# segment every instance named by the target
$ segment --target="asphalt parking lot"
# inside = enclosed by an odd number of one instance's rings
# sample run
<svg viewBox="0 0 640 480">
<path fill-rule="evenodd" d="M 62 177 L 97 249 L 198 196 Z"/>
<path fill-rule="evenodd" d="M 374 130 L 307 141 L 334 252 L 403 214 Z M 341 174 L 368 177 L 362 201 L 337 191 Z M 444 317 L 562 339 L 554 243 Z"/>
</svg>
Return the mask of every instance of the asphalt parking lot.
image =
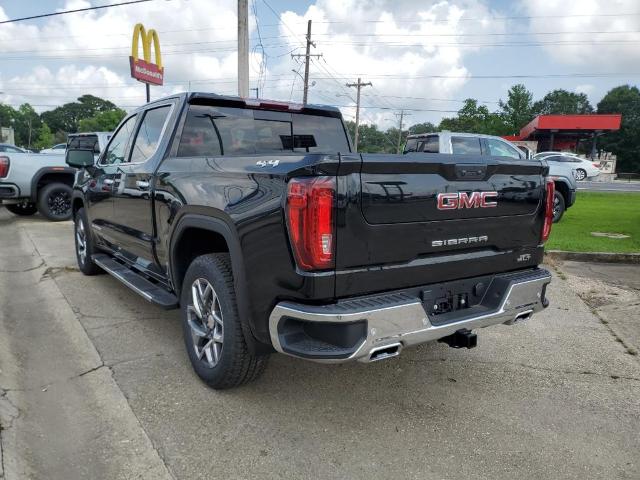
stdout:
<svg viewBox="0 0 640 480">
<path fill-rule="evenodd" d="M 549 308 L 527 323 L 488 328 L 479 333 L 479 346 L 472 350 L 455 350 L 438 343 L 405 350 L 399 358 L 367 365 L 322 366 L 273 354 L 265 375 L 257 382 L 232 391 L 218 392 L 208 389 L 193 374 L 185 352 L 177 311 L 161 311 L 106 275 L 85 277 L 76 270 L 70 222 L 50 223 L 39 217 L 17 218 L 0 208 L 0 365 L 1 479 L 141 478 L 289 478 L 336 479 L 437 478 L 518 479 L 527 478 L 640 478 L 640 291 L 637 284 L 638 266 L 601 275 L 579 265 L 554 265 Z"/>
</svg>

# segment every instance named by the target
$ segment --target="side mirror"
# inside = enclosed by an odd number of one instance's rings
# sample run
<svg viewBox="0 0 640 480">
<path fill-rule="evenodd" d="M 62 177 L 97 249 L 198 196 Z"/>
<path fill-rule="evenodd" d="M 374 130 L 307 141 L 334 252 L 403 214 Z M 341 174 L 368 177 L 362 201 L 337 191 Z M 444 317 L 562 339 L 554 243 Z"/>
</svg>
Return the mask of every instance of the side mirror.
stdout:
<svg viewBox="0 0 640 480">
<path fill-rule="evenodd" d="M 94 164 L 94 154 L 93 150 L 79 149 L 67 149 L 65 156 L 65 162 L 70 166 L 77 168 L 84 168 L 90 166 Z"/>
</svg>

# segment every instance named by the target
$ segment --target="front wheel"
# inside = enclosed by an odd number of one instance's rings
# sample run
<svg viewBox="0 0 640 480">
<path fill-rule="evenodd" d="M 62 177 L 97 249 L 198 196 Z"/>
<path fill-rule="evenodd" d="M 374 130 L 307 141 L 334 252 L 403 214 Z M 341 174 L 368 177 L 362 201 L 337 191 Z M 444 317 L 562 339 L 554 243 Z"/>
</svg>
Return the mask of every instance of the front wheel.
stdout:
<svg viewBox="0 0 640 480">
<path fill-rule="evenodd" d="M 576 180 L 581 181 L 586 179 L 587 178 L 587 174 L 585 170 L 583 169 L 577 169 L 576 172 Z"/>
<path fill-rule="evenodd" d="M 64 183 L 50 183 L 43 187 L 38 196 L 38 211 L 49 220 L 54 221 L 58 221 L 69 220 L 72 215 L 72 188 Z"/>
<path fill-rule="evenodd" d="M 215 389 L 233 388 L 258 378 L 265 369 L 268 356 L 254 356 L 249 350 L 241 328 L 237 307 L 232 270 L 228 254 L 208 254 L 196 258 L 189 267 L 182 284 L 181 303 L 184 339 L 189 358 L 196 373 L 206 384 Z"/>
<path fill-rule="evenodd" d="M 77 262 L 79 269 L 83 274 L 91 276 L 103 272 L 92 260 L 91 256 L 96 253 L 90 229 L 88 225 L 86 214 L 83 207 L 76 212 L 74 223 L 74 229 L 75 245 Z"/>
<path fill-rule="evenodd" d="M 565 206 L 565 202 L 564 198 L 561 193 L 556 191 L 554 195 L 553 212 L 553 223 L 556 223 L 560 221 L 566 208 Z"/>
<path fill-rule="evenodd" d="M 24 203 L 10 204 L 6 205 L 7 210 L 16 215 L 23 216 L 29 216 L 34 214 L 37 212 L 37 208 L 35 204 L 30 202 L 22 202 Z"/>
</svg>

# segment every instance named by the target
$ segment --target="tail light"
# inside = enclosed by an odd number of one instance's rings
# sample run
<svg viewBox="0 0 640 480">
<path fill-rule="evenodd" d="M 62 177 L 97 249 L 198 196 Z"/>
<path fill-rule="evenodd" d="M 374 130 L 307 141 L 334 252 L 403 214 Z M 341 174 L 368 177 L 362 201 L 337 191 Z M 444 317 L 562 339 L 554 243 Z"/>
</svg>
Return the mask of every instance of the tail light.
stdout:
<svg viewBox="0 0 640 480">
<path fill-rule="evenodd" d="M 543 243 L 547 241 L 550 235 L 553 221 L 553 211 L 555 191 L 555 185 L 552 179 L 547 179 L 546 184 L 545 208 L 543 229 L 542 230 L 541 240 Z"/>
<path fill-rule="evenodd" d="M 334 177 L 310 177 L 290 180 L 288 184 L 286 214 L 290 239 L 298 266 L 304 270 L 320 270 L 333 268 L 335 264 L 334 251 L 334 210 L 336 186 Z"/>
<path fill-rule="evenodd" d="M 592 163 L 592 165 L 596 168 L 600 168 L 600 163 Z"/>
<path fill-rule="evenodd" d="M 4 156 L 0 156 L 0 178 L 4 178 L 7 177 L 9 171 L 10 161 L 8 157 Z"/>
</svg>

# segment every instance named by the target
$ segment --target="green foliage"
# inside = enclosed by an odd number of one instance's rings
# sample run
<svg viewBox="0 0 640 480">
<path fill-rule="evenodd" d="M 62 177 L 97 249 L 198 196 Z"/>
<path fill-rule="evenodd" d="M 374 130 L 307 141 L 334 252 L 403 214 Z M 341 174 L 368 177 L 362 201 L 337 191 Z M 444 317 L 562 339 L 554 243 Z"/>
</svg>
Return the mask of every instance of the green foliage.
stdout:
<svg viewBox="0 0 640 480">
<path fill-rule="evenodd" d="M 124 117 L 127 113 L 123 110 L 117 108 L 112 110 L 103 111 L 89 118 L 79 120 L 78 131 L 81 132 L 113 131 Z"/>
<path fill-rule="evenodd" d="M 485 105 L 479 105 L 477 100 L 469 98 L 465 100 L 463 107 L 458 112 L 458 116 L 451 118 L 444 118 L 439 125 L 438 130 L 446 130 L 458 132 L 478 133 L 494 135 L 501 135 L 506 134 L 507 129 L 503 120 L 499 114 L 490 112 Z"/>
<path fill-rule="evenodd" d="M 570 92 L 563 89 L 556 89 L 546 94 L 543 99 L 534 103 L 533 110 L 537 115 L 546 114 L 583 114 L 592 113 L 594 110 L 588 100 L 586 94 Z"/>
<path fill-rule="evenodd" d="M 550 249 L 556 249 L 568 251 L 593 252 L 640 252 L 640 193 L 585 192 L 580 191 L 577 196 L 576 203 L 570 208 L 566 212 L 559 223 L 553 225 L 550 238 L 546 246 Z M 631 236 L 625 239 L 615 239 L 604 237 L 593 237 L 590 232 L 622 233 Z"/>
<path fill-rule="evenodd" d="M 37 137 L 33 143 L 33 147 L 37 150 L 40 150 L 51 147 L 55 142 L 54 136 L 49 127 L 46 123 L 42 123 L 40 127 L 37 132 Z"/>
<path fill-rule="evenodd" d="M 598 113 L 622 113 L 621 129 L 616 132 L 611 132 L 599 138 L 600 147 L 617 155 L 618 161 L 617 170 L 621 172 L 640 172 L 640 90 L 634 86 L 624 85 L 611 89 L 597 105 Z"/>
<path fill-rule="evenodd" d="M 79 97 L 77 102 L 71 102 L 49 111 L 44 112 L 41 116 L 42 120 L 48 124 L 52 131 L 56 132 L 61 131 L 67 133 L 77 133 L 79 126 L 79 122 L 83 119 L 87 119 L 95 116 L 99 113 L 116 109 L 118 108 L 111 102 L 91 95 L 84 95 Z"/>
<path fill-rule="evenodd" d="M 518 134 L 522 127 L 529 123 L 534 118 L 533 109 L 533 94 L 522 84 L 518 84 L 511 87 L 508 92 L 507 102 L 499 101 L 501 113 L 505 128 L 506 134 Z"/>
</svg>

